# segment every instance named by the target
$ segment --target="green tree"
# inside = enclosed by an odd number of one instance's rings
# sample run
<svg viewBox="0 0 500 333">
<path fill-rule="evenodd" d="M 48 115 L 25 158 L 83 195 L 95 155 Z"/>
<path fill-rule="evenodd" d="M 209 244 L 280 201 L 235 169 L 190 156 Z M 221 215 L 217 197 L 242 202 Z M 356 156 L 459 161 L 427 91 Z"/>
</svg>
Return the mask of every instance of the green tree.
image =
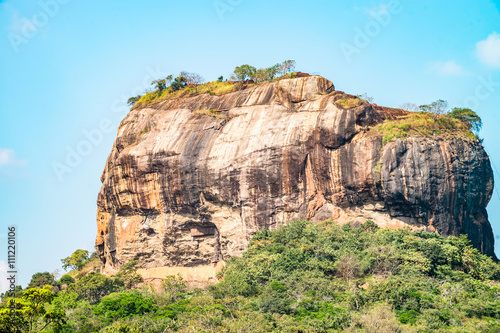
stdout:
<svg viewBox="0 0 500 333">
<path fill-rule="evenodd" d="M 476 133 L 479 132 L 482 127 L 482 122 L 481 118 L 477 114 L 477 113 L 472 110 L 468 108 L 461 108 L 455 107 L 447 114 L 452 118 L 457 119 L 461 121 L 466 124 L 469 128 Z"/>
<path fill-rule="evenodd" d="M 244 81 L 253 77 L 255 77 L 254 76 L 256 72 L 256 68 L 247 64 L 243 64 L 245 65 L 237 66 L 234 71 L 234 74 L 237 79 L 241 81 Z"/>
<path fill-rule="evenodd" d="M 31 288 L 24 291 L 21 299 L 9 299 L 4 307 L 0 308 L 0 331 L 5 333 L 24 332 L 32 333 L 37 332 L 41 332 L 51 327 L 56 331 L 61 329 L 66 322 L 65 315 L 61 309 L 55 308 L 50 309 L 48 305 L 52 303 L 56 295 L 52 290 L 51 286 L 47 285 L 42 288 Z"/>
<path fill-rule="evenodd" d="M 28 285 L 27 288 L 40 288 L 46 285 L 56 286 L 56 282 L 54 276 L 54 275 L 48 272 L 39 272 L 34 274 L 33 273 L 31 280 Z"/>
<path fill-rule="evenodd" d="M 162 292 L 167 299 L 167 302 L 175 302 L 183 297 L 187 290 L 187 285 L 180 274 L 176 276 L 172 275 L 167 276 L 161 283 L 161 288 Z"/>
<path fill-rule="evenodd" d="M 127 104 L 130 106 L 132 106 L 140 100 L 141 96 L 142 95 L 138 95 L 134 97 L 130 97 L 127 101 Z"/>
<path fill-rule="evenodd" d="M 152 298 L 144 298 L 139 292 L 125 292 L 121 293 L 114 293 L 104 297 L 94 310 L 95 314 L 104 317 L 106 321 L 110 322 L 120 318 L 124 318 L 136 315 L 141 315 L 145 313 L 154 311 L 153 302 Z"/>
<path fill-rule="evenodd" d="M 95 304 L 99 302 L 101 298 L 113 292 L 118 291 L 123 288 L 124 284 L 122 280 L 115 278 L 109 278 L 99 273 L 95 272 L 91 272 L 91 273 L 79 278 L 76 283 L 72 284 L 67 288 L 69 292 L 75 291 L 79 296 L 79 298 L 87 301 L 91 304 Z"/>
<path fill-rule="evenodd" d="M 223 82 L 223 76 L 219 76 L 217 80 L 217 82 Z"/>
<path fill-rule="evenodd" d="M 63 262 L 63 267 L 66 271 L 68 268 L 72 269 L 76 269 L 80 270 L 85 264 L 86 262 L 89 258 L 89 254 L 87 250 L 77 249 L 72 255 L 61 260 L 62 264 Z"/>
<path fill-rule="evenodd" d="M 168 85 L 170 85 L 173 79 L 173 75 L 171 74 L 169 75 L 165 78 L 167 86 Z"/>
<path fill-rule="evenodd" d="M 160 94 L 166 87 L 166 79 L 157 79 L 152 82 L 151 85 L 155 87 L 156 89 Z"/>
<path fill-rule="evenodd" d="M 170 86 L 171 91 L 177 91 L 183 88 L 186 84 L 187 79 L 181 73 L 179 76 L 174 79 Z"/>
<path fill-rule="evenodd" d="M 258 303 L 259 309 L 263 312 L 284 314 L 292 312 L 291 305 L 295 300 L 287 294 L 286 286 L 277 281 L 273 281 L 267 285 L 265 290 Z"/>
<path fill-rule="evenodd" d="M 62 285 L 64 284 L 69 285 L 73 283 L 75 283 L 75 279 L 69 275 L 67 274 L 63 275 L 58 281 L 58 282 L 61 286 Z"/>
<path fill-rule="evenodd" d="M 272 80 L 277 76 L 279 71 L 280 71 L 281 64 L 276 64 L 266 69 L 265 70 L 266 76 L 266 80 Z"/>
<path fill-rule="evenodd" d="M 266 73 L 266 69 L 265 69 L 262 68 L 257 70 L 252 78 L 257 83 L 265 81 L 267 77 Z"/>
<path fill-rule="evenodd" d="M 121 267 L 118 273 L 115 274 L 115 277 L 122 280 L 124 284 L 125 288 L 129 289 L 141 282 L 143 282 L 143 280 L 142 276 L 138 273 L 137 272 L 138 267 L 137 266 L 138 261 L 136 260 L 132 260 L 134 261 L 130 261 Z"/>
</svg>

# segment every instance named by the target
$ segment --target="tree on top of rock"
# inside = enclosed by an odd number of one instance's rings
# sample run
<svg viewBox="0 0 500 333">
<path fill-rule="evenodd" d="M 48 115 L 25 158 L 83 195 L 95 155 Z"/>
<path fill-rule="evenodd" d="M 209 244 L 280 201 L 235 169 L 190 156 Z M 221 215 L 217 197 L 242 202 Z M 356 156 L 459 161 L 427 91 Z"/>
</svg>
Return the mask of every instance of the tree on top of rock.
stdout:
<svg viewBox="0 0 500 333">
<path fill-rule="evenodd" d="M 186 84 L 191 85 L 199 85 L 203 83 L 204 81 L 203 77 L 200 75 L 196 73 L 191 73 L 183 71 L 180 74 L 180 76 L 184 77 L 186 80 Z"/>
<path fill-rule="evenodd" d="M 130 97 L 127 101 L 127 104 L 131 106 L 132 106 L 139 101 L 142 96 L 140 95 L 138 95 L 134 97 Z"/>
<path fill-rule="evenodd" d="M 182 89 L 186 84 L 187 80 L 181 71 L 180 75 L 173 80 L 170 86 L 171 91 L 176 91 Z"/>
<path fill-rule="evenodd" d="M 266 68 L 266 78 L 267 80 L 271 80 L 275 78 L 278 74 L 280 72 L 281 64 L 278 63 L 270 67 Z"/>
<path fill-rule="evenodd" d="M 448 108 L 448 102 L 444 100 L 440 99 L 428 105 L 420 105 L 419 107 L 420 111 L 431 113 L 432 117 L 436 118 L 441 115 L 445 114 Z"/>
<path fill-rule="evenodd" d="M 464 123 L 475 133 L 479 132 L 482 127 L 482 122 L 481 118 L 477 114 L 477 113 L 472 110 L 468 108 L 461 108 L 455 107 L 447 114 L 452 118 L 458 119 Z"/>
<path fill-rule="evenodd" d="M 283 76 L 287 75 L 288 73 L 293 71 L 295 68 L 295 64 L 296 64 L 295 60 L 285 60 L 280 66 L 280 70 Z"/>
<path fill-rule="evenodd" d="M 243 81 L 247 80 L 253 77 L 255 77 L 254 76 L 256 72 L 256 68 L 247 64 L 243 64 L 245 65 L 237 66 L 234 71 L 234 75 L 238 80 Z"/>
<path fill-rule="evenodd" d="M 161 93 L 166 87 L 166 79 L 157 79 L 159 80 L 155 80 L 150 84 L 152 85 Z"/>
</svg>

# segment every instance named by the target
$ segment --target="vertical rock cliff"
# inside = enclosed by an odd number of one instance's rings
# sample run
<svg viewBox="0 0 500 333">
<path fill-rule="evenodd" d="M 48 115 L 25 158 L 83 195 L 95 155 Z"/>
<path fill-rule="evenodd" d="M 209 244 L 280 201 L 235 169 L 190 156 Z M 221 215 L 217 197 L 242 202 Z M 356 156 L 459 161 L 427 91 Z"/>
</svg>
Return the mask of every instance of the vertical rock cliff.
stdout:
<svg viewBox="0 0 500 333">
<path fill-rule="evenodd" d="M 112 272 L 129 260 L 138 259 L 144 268 L 202 266 L 241 254 L 248 246 L 250 237 L 261 228 L 274 229 L 293 219 L 305 218 L 314 221 L 333 219 L 341 223 L 363 222 L 370 218 L 382 227 L 397 228 L 408 226 L 445 235 L 468 234 L 473 245 L 493 257 L 493 236 L 486 210 L 493 188 L 493 178 L 489 159 L 479 141 L 465 137 L 434 138 L 415 136 L 383 144 L 381 135 L 375 135 L 369 130 L 398 111 L 372 105 L 363 101 L 351 105 L 339 102 L 350 96 L 335 90 L 331 82 L 317 75 L 262 84 L 221 96 L 205 94 L 167 101 L 131 110 L 119 127 L 117 137 L 101 178 L 103 184 L 98 197 L 96 246 L 107 271 Z M 207 115 L 199 110 L 215 110 Z"/>
</svg>

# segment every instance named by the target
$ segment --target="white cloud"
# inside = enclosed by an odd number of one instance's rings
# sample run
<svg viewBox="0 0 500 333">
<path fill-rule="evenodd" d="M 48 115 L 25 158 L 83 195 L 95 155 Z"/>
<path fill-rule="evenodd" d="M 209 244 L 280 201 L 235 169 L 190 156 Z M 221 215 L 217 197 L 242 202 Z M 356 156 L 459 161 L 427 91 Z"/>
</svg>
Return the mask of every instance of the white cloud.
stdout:
<svg viewBox="0 0 500 333">
<path fill-rule="evenodd" d="M 451 61 L 441 62 L 436 62 L 432 63 L 429 67 L 432 71 L 436 72 L 440 75 L 445 76 L 454 76 L 461 75 L 465 74 L 465 71 L 461 65 L 457 64 L 454 60 L 449 60 Z"/>
<path fill-rule="evenodd" d="M 485 64 L 491 67 L 496 68 L 500 68 L 500 34 L 493 32 L 488 36 L 486 40 L 483 40 L 476 43 L 476 54 L 480 61 Z"/>
<path fill-rule="evenodd" d="M 4 148 L 0 148 L 0 166 L 11 165 L 24 165 L 26 164 L 26 160 L 18 160 L 13 149 Z"/>
</svg>

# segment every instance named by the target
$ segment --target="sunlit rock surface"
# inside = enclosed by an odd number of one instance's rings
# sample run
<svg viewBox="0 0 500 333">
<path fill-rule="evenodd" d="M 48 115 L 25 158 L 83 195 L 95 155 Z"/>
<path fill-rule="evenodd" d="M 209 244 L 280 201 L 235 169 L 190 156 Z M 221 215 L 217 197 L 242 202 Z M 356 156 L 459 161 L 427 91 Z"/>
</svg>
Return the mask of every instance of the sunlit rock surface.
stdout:
<svg viewBox="0 0 500 333">
<path fill-rule="evenodd" d="M 493 189 L 493 177 L 488 156 L 478 141 L 459 137 L 445 140 L 415 137 L 382 144 L 382 137 L 370 134 L 369 129 L 399 111 L 365 103 L 345 110 L 338 101 L 347 95 L 335 90 L 331 82 L 317 75 L 263 84 L 221 96 L 201 95 L 164 102 L 147 107 L 133 109 L 122 122 L 101 178 L 103 184 L 98 197 L 96 246 L 107 271 L 112 272 L 129 260 L 138 259 L 142 268 L 169 267 L 204 267 L 232 256 L 238 256 L 246 249 L 253 234 L 262 228 L 275 229 L 290 220 L 304 218 L 314 221 L 332 219 L 341 223 L 360 223 L 372 218 L 381 227 L 396 228 L 407 226 L 446 235 L 468 234 L 474 246 L 484 253 L 494 256 L 492 230 L 485 210 Z M 203 109 L 216 109 L 218 117 L 196 112 Z"/>
</svg>

